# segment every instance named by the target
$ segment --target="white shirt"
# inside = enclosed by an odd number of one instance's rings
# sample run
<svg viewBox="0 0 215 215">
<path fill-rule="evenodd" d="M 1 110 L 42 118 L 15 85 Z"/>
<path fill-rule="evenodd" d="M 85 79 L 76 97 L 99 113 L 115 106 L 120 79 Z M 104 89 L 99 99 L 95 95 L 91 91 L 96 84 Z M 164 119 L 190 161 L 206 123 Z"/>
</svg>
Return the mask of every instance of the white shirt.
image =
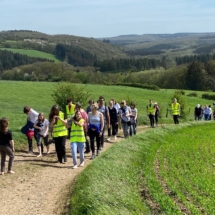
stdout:
<svg viewBox="0 0 215 215">
<path fill-rule="evenodd" d="M 34 110 L 32 109 L 30 109 L 30 111 L 27 115 L 28 120 L 32 122 L 33 123 L 35 123 L 37 121 L 38 117 L 39 114 Z"/>
</svg>

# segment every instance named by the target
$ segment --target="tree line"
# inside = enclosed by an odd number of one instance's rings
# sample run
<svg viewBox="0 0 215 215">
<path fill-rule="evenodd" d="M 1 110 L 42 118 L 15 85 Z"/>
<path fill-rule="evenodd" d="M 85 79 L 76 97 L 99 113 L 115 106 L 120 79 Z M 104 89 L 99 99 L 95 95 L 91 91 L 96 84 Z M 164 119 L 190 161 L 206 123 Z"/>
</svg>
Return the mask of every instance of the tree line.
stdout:
<svg viewBox="0 0 215 215">
<path fill-rule="evenodd" d="M 113 59 L 109 59 L 101 61 L 96 61 L 93 66 L 99 69 L 96 69 L 102 72 L 109 72 L 126 71 L 133 70 L 131 71 L 136 71 L 145 70 L 154 69 L 158 67 L 164 66 L 162 61 L 154 59 L 145 58 L 141 58 L 135 59 L 136 58 L 121 59 L 117 59 L 111 58 Z"/>
<path fill-rule="evenodd" d="M 215 60 L 215 52 L 213 55 L 209 54 L 192 55 L 187 55 L 180 57 L 176 57 L 175 60 L 177 65 L 179 65 L 186 64 L 191 62 L 198 61 L 204 63 L 205 63 L 211 60 Z"/>
<path fill-rule="evenodd" d="M 1 72 L 5 70 L 9 70 L 15 67 L 22 65 L 33 64 L 31 63 L 40 62 L 48 61 L 52 62 L 52 61 L 47 59 L 41 58 L 30 57 L 26 55 L 23 55 L 18 53 L 14 53 L 10 51 L 6 50 L 0 50 L 0 72 Z"/>
</svg>

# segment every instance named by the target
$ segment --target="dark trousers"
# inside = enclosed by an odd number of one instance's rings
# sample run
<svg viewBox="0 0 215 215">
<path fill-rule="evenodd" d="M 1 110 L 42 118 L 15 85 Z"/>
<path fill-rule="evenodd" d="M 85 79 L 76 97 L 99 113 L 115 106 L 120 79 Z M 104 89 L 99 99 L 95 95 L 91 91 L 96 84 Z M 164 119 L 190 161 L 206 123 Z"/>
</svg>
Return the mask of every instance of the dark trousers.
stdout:
<svg viewBox="0 0 215 215">
<path fill-rule="evenodd" d="M 175 124 L 179 124 L 178 115 L 173 115 L 173 119 Z"/>
<path fill-rule="evenodd" d="M 104 145 L 104 135 L 106 126 L 104 124 L 104 128 L 102 134 L 100 138 L 100 147 L 102 147 L 103 149 Z"/>
<path fill-rule="evenodd" d="M 33 151 L 33 142 L 32 138 L 27 137 L 29 150 L 30 151 L 34 152 Z M 37 133 L 35 129 L 34 132 L 34 138 L 37 142 Z"/>
<path fill-rule="evenodd" d="M 158 123 L 158 114 L 155 114 L 155 122 L 157 126 Z"/>
<path fill-rule="evenodd" d="M 90 142 L 92 152 L 94 155 L 95 151 L 94 140 L 96 137 L 97 150 L 100 150 L 101 137 L 100 137 L 98 132 L 90 130 L 87 132 L 89 132 Z"/>
<path fill-rule="evenodd" d="M 150 114 L 149 113 L 150 125 L 152 127 L 154 127 L 154 115 Z"/>
<path fill-rule="evenodd" d="M 116 129 L 116 124 L 117 126 L 116 122 L 111 122 L 111 126 L 112 127 L 108 128 L 108 135 L 110 138 L 111 134 L 111 129 L 112 131 L 112 135 L 116 135 L 117 134 Z"/>
<path fill-rule="evenodd" d="M 56 137 L 52 138 L 55 140 L 55 147 L 58 159 L 59 162 L 62 163 L 63 158 L 65 162 L 66 160 L 66 149 L 65 144 L 66 146 L 66 140 L 67 136 L 62 136 L 60 137 Z"/>
<path fill-rule="evenodd" d="M 90 152 L 90 144 L 87 137 L 87 132 L 85 131 L 84 130 L 86 142 L 86 152 Z"/>
<path fill-rule="evenodd" d="M 4 172 L 5 168 L 6 155 L 10 156 L 9 157 L 8 167 L 8 171 L 11 171 L 12 169 L 12 164 L 14 159 L 14 155 L 12 150 L 11 147 L 8 146 L 4 146 L 0 145 L 1 159 L 1 172 Z"/>
</svg>

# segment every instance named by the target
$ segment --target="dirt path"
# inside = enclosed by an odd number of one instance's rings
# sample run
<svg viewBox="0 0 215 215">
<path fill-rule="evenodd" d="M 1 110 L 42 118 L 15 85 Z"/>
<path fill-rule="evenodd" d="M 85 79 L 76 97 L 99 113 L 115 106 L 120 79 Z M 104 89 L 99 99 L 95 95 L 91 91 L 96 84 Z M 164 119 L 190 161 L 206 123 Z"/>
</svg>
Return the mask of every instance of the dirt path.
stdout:
<svg viewBox="0 0 215 215">
<path fill-rule="evenodd" d="M 62 211 L 65 204 L 69 205 L 69 198 L 67 204 L 64 197 L 68 195 L 71 184 L 74 183 L 76 177 L 90 162 L 91 153 L 85 155 L 85 167 L 80 167 L 76 169 L 72 169 L 72 160 L 69 140 L 66 145 L 68 161 L 64 164 L 59 164 L 55 162 L 57 161 L 53 143 L 51 146 L 51 152 L 48 156 L 44 155 L 42 158 L 38 158 L 34 155 L 25 153 L 15 153 L 15 160 L 13 165 L 13 169 L 17 174 L 7 174 L 0 176 L 0 191 L 1 195 L 0 208 L 0 214 L 5 215 L 59 215 L 63 213 Z M 104 151 L 112 145 L 115 141 L 105 142 Z M 122 137 L 118 137 L 117 142 L 123 139 Z M 141 129 L 146 128 L 144 125 Z M 8 164 L 6 163 L 6 168 Z"/>
</svg>

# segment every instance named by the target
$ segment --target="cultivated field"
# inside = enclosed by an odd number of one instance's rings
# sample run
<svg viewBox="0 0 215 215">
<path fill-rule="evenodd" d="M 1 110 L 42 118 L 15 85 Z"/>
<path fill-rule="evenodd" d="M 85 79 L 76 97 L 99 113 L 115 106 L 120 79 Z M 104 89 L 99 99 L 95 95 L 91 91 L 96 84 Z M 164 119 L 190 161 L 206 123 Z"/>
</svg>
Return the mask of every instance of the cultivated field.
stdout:
<svg viewBox="0 0 215 215">
<path fill-rule="evenodd" d="M 129 214 L 164 214 L 168 215 L 183 214 L 191 214 L 195 215 L 208 214 L 214 214 L 214 199 L 215 191 L 214 187 L 215 157 L 215 147 L 213 141 L 215 125 L 214 122 L 204 123 L 204 122 L 180 125 L 171 125 L 150 130 L 116 144 L 110 148 L 97 159 L 79 175 L 71 197 L 71 202 L 72 206 L 71 211 L 71 215 L 86 214 L 101 214 L 106 215 Z"/>
</svg>

